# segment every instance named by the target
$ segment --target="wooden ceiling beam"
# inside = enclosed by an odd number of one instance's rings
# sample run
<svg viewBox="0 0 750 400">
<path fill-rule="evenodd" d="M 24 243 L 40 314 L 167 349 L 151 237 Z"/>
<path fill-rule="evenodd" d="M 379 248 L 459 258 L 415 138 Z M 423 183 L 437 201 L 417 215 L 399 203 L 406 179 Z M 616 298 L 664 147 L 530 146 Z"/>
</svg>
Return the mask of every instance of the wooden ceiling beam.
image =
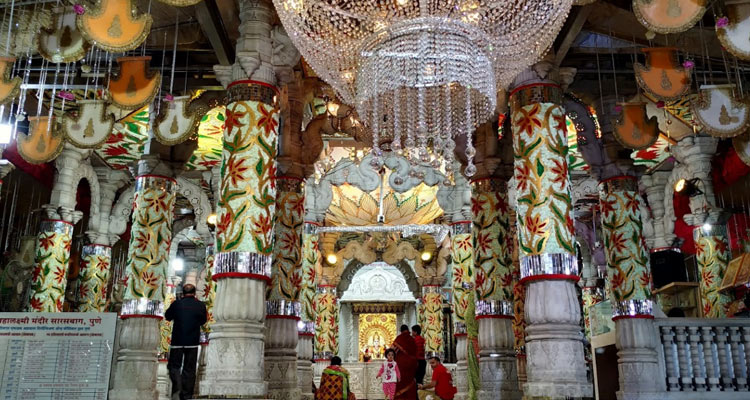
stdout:
<svg viewBox="0 0 750 400">
<path fill-rule="evenodd" d="M 195 14 L 202 29 L 209 41 L 217 57 L 218 63 L 222 65 L 229 65 L 233 64 L 235 56 L 234 51 L 234 47 L 229 38 L 225 28 L 217 5 L 216 0 L 203 0 L 195 6 Z"/>
<path fill-rule="evenodd" d="M 564 30 L 557 38 L 562 38 L 559 45 L 555 50 L 555 63 L 558 67 L 561 65 L 576 38 L 582 29 L 592 11 L 592 4 L 580 7 L 576 7 L 572 13 L 572 18 L 569 18 L 565 25 Z"/>
</svg>

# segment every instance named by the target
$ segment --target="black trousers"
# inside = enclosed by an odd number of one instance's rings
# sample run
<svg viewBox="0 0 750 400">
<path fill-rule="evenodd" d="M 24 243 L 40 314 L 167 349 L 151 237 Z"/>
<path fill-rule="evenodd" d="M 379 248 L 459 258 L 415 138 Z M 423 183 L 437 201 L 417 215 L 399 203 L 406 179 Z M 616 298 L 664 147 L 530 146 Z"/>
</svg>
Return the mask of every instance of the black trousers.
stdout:
<svg viewBox="0 0 750 400">
<path fill-rule="evenodd" d="M 415 373 L 415 379 L 418 384 L 424 384 L 424 377 L 426 373 L 426 364 L 427 366 L 426 360 L 418 360 L 418 364 L 417 369 Z"/>
<path fill-rule="evenodd" d="M 193 348 L 174 348 L 170 349 L 168 363 L 167 367 L 172 385 L 172 394 L 179 392 L 180 399 L 183 400 L 191 398 L 194 391 L 196 374 L 198 350 L 197 346 Z"/>
</svg>

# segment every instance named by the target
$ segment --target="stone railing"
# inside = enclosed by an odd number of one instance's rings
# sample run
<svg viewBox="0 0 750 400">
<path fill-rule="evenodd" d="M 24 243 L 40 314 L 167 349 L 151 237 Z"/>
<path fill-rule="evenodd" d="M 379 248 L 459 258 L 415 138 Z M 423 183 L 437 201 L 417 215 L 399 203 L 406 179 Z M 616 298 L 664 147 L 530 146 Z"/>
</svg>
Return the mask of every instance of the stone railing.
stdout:
<svg viewBox="0 0 750 400">
<path fill-rule="evenodd" d="M 683 318 L 663 318 L 655 320 L 655 329 L 660 339 L 661 346 L 658 350 L 665 374 L 667 397 L 685 399 L 750 399 L 748 388 L 748 371 L 750 371 L 750 319 L 705 319 Z"/>
</svg>

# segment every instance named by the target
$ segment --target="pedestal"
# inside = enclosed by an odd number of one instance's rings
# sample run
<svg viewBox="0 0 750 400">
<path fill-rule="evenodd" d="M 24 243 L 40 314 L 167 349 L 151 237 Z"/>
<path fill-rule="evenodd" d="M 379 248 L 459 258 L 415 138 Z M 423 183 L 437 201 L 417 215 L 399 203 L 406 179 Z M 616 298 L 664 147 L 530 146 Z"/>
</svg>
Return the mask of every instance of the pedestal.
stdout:
<svg viewBox="0 0 750 400">
<path fill-rule="evenodd" d="M 313 380 L 313 370 L 312 366 L 313 348 L 313 334 L 302 332 L 298 334 L 297 353 L 297 371 L 298 385 L 300 389 L 301 396 L 301 400 L 313 400 L 313 394 L 312 390 Z"/>
<path fill-rule="evenodd" d="M 206 398 L 229 396 L 236 398 L 251 398 L 256 399 L 265 398 L 267 385 L 264 379 L 263 357 L 264 351 L 264 319 L 265 281 L 247 278 L 227 278 L 221 279 L 217 282 L 216 301 L 214 305 L 214 316 L 216 321 L 212 326 L 210 337 L 210 344 L 207 348 L 206 357 L 207 366 L 204 378 L 200 382 L 200 396 Z"/>
<path fill-rule="evenodd" d="M 528 282 L 525 310 L 525 314 L 528 325 L 526 329 L 527 373 L 527 382 L 524 387 L 524 395 L 530 398 L 538 397 L 555 399 L 568 397 L 575 398 L 591 397 L 593 392 L 592 384 L 588 382 L 584 360 L 582 336 L 580 324 L 581 314 L 573 280 L 540 280 Z"/>
<path fill-rule="evenodd" d="M 300 400 L 300 389 L 297 376 L 297 355 L 296 351 L 298 342 L 297 320 L 287 315 L 268 315 L 265 322 L 265 356 L 264 360 L 265 378 L 268 385 L 267 398 L 281 400 Z"/>
<path fill-rule="evenodd" d="M 455 376 L 453 377 L 454 383 L 458 391 L 455 396 L 455 400 L 466 400 L 468 393 L 468 373 L 467 350 L 467 335 L 463 333 L 456 335 L 456 355 L 457 359 Z"/>
<path fill-rule="evenodd" d="M 142 400 L 157 400 L 158 394 L 156 389 L 157 379 L 157 351 L 159 340 L 158 318 L 144 317 L 131 317 L 121 321 L 122 327 L 120 331 L 119 348 L 116 359 L 117 364 L 109 395 L 109 400 L 131 400 L 135 399 Z"/>
<path fill-rule="evenodd" d="M 479 335 L 480 357 L 479 361 L 481 381 L 481 389 L 478 394 L 479 400 L 504 400 L 509 399 L 520 400 L 522 396 L 519 385 L 515 354 L 513 347 L 514 339 L 512 328 L 512 319 L 503 317 L 487 317 L 478 317 L 479 327 Z"/>
<path fill-rule="evenodd" d="M 616 331 L 616 346 L 618 350 L 619 390 L 617 394 L 618 400 L 661 400 L 666 389 L 664 369 L 659 367 L 658 357 L 656 347 L 661 344 L 657 342 L 658 334 L 654 329 L 652 318 L 620 318 L 615 321 Z"/>
<path fill-rule="evenodd" d="M 196 387 L 193 393 L 201 393 L 200 386 L 200 382 L 204 381 L 206 370 L 206 355 L 209 342 L 202 340 L 200 346 L 198 357 L 198 365 L 196 371 Z M 201 335 L 203 339 L 203 332 Z"/>
<path fill-rule="evenodd" d="M 172 387 L 167 366 L 168 360 L 164 359 L 165 360 L 159 360 L 157 370 L 157 381 L 156 385 L 158 394 L 158 400 L 171 400 L 171 387 Z"/>
</svg>

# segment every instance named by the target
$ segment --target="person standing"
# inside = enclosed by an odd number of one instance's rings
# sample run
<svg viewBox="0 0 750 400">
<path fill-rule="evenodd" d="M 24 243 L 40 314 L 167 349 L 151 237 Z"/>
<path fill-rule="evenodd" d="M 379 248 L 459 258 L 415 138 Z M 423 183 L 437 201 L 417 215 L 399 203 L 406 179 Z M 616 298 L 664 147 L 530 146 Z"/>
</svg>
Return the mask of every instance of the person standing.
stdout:
<svg viewBox="0 0 750 400">
<path fill-rule="evenodd" d="M 415 325 L 411 327 L 412 331 L 412 336 L 414 339 L 417 349 L 416 356 L 418 364 L 416 373 L 415 374 L 415 379 L 417 384 L 423 384 L 424 377 L 426 372 L 426 365 L 427 363 L 425 357 L 425 341 L 421 334 L 421 329 L 420 325 Z"/>
<path fill-rule="evenodd" d="M 416 352 L 417 352 L 416 344 L 411 334 L 407 325 L 400 326 L 400 333 L 397 337 L 392 346 L 396 351 L 395 361 L 401 373 L 401 379 L 396 386 L 395 400 L 413 400 L 417 398 L 417 387 L 415 379 L 415 374 L 417 366 Z"/>
<path fill-rule="evenodd" d="M 395 354 L 395 350 L 391 349 L 387 349 L 385 353 L 386 359 L 381 366 L 376 378 L 381 378 L 382 386 L 384 394 L 387 400 L 393 400 L 395 395 L 396 387 L 397 383 L 400 379 L 400 372 L 396 363 L 394 360 Z"/>
<path fill-rule="evenodd" d="M 426 385 L 419 385 L 419 400 L 425 400 L 429 398 L 428 396 L 436 397 L 441 400 L 453 400 L 457 390 L 452 383 L 452 376 L 445 366 L 441 364 L 439 358 L 435 356 L 430 358 L 429 362 L 433 372 L 431 381 L 432 382 Z"/>
<path fill-rule="evenodd" d="M 172 386 L 172 399 L 178 392 L 180 400 L 192 398 L 194 392 L 200 333 L 200 327 L 207 322 L 207 313 L 206 306 L 195 297 L 196 289 L 193 284 L 184 284 L 183 289 L 183 297 L 172 304 L 165 313 L 165 319 L 173 322 L 171 343 L 167 365 Z"/>
</svg>

